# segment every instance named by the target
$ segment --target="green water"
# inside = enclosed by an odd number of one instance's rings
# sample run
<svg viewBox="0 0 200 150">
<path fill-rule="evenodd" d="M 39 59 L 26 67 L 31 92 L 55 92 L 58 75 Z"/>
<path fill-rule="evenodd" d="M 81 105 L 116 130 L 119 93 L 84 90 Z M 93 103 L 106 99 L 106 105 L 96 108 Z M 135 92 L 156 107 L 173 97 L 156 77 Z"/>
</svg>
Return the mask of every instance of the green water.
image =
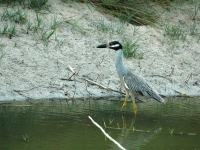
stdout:
<svg viewBox="0 0 200 150">
<path fill-rule="evenodd" d="M 105 137 L 102 133 L 87 117 L 90 116 L 100 125 L 104 128 L 106 132 L 122 145 L 125 148 L 129 150 L 150 150 L 195 150 L 200 149 L 200 102 L 199 98 L 187 99 L 182 98 L 180 99 L 168 99 L 167 105 L 163 105 L 153 101 L 137 104 L 138 110 L 136 117 L 133 115 L 132 108 L 132 102 L 128 103 L 123 114 L 122 115 L 119 111 L 123 102 L 104 100 L 78 100 L 74 102 L 69 102 L 56 100 L 52 101 L 42 101 L 38 102 L 33 105 L 29 102 L 14 102 L 10 104 L 0 104 L 0 150 L 82 150 L 114 150 L 119 149 L 115 144 Z M 23 141 L 23 135 L 27 137 L 28 142 Z"/>
</svg>

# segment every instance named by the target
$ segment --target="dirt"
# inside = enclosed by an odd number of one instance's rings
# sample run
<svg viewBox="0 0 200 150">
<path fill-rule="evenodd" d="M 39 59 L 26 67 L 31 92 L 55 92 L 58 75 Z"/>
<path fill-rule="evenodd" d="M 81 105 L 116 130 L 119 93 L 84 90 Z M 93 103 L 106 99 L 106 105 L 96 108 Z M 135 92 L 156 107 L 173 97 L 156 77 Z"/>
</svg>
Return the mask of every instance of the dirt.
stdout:
<svg viewBox="0 0 200 150">
<path fill-rule="evenodd" d="M 38 15 L 42 18 L 42 25 L 38 32 L 34 33 L 33 29 L 27 32 L 27 24 L 23 25 L 16 23 L 17 35 L 11 38 L 1 34 L 0 44 L 2 48 L 0 52 L 0 101 L 35 99 L 45 99 L 62 98 L 71 99 L 92 97 L 93 98 L 114 96 L 119 98 L 120 93 L 101 88 L 97 85 L 88 83 L 85 79 L 89 79 L 108 88 L 118 91 L 124 92 L 120 84 L 118 76 L 115 67 L 115 51 L 107 49 L 97 49 L 96 46 L 103 43 L 117 40 L 121 42 L 123 38 L 130 38 L 133 42 L 137 40 L 140 48 L 137 52 L 143 54 L 143 59 L 134 58 L 124 59 L 125 65 L 133 72 L 141 76 L 161 94 L 167 96 L 174 96 L 182 94 L 193 96 L 200 96 L 200 45 L 197 36 L 193 36 L 188 33 L 186 40 L 173 40 L 168 37 L 164 38 L 165 18 L 169 19 L 171 23 L 178 24 L 183 24 L 189 29 L 195 20 L 192 20 L 190 10 L 193 10 L 191 5 L 186 5 L 181 9 L 176 9 L 162 13 L 160 19 L 159 27 L 145 26 L 135 26 L 127 23 L 122 24 L 117 18 L 99 12 L 97 8 L 83 3 L 53 1 L 47 13 Z M 49 32 L 51 31 L 51 23 L 55 15 L 59 22 L 59 26 L 47 42 L 42 40 L 41 31 L 45 29 Z M 35 11 L 28 9 L 24 9 L 27 14 L 32 27 L 36 26 L 37 20 Z M 103 20 L 108 25 L 115 25 L 114 31 L 103 32 L 101 24 Z M 200 10 L 195 19 L 197 31 L 200 34 Z M 5 24 L 12 25 L 12 21 L 1 20 L 0 25 L 0 30 L 4 28 Z M 119 33 L 116 31 L 119 26 L 123 25 L 123 32 Z M 0 14 L 4 13 L 4 6 L 0 6 Z M 68 68 L 69 64 L 77 74 L 75 74 Z"/>
</svg>

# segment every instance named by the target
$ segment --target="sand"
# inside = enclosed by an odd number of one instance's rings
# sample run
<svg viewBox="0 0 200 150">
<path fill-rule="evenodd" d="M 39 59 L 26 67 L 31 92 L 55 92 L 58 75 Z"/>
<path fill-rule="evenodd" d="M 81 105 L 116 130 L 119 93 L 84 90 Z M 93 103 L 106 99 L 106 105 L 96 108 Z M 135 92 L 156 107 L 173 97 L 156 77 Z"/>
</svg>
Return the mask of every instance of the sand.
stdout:
<svg viewBox="0 0 200 150">
<path fill-rule="evenodd" d="M 67 2 L 65 3 L 59 0 L 51 2 L 51 6 L 47 14 L 39 14 L 43 21 L 40 30 L 36 34 L 32 29 L 27 33 L 27 25 L 16 24 L 17 35 L 10 39 L 6 35 L 1 35 L 0 46 L 1 46 L 0 57 L 0 101 L 36 99 L 52 99 L 56 98 L 69 99 L 88 98 L 111 97 L 120 97 L 120 93 L 104 89 L 96 85 L 86 82 L 85 79 L 89 79 L 108 88 L 123 92 L 125 90 L 121 87 L 115 67 L 115 51 L 107 49 L 97 49 L 96 46 L 103 43 L 115 40 L 122 41 L 123 38 L 130 38 L 133 42 L 140 38 L 138 42 L 140 46 L 138 53 L 143 53 L 143 59 L 134 58 L 124 59 L 125 65 L 133 72 L 141 76 L 161 94 L 167 96 L 175 96 L 180 95 L 180 93 L 192 96 L 200 96 L 200 43 L 197 38 L 188 34 L 185 41 L 179 40 L 172 40 L 168 37 L 164 38 L 165 19 L 168 18 L 171 23 L 177 24 L 181 22 L 189 29 L 194 22 L 187 10 L 191 10 L 192 6 L 186 5 L 183 11 L 176 9 L 162 13 L 159 22 L 160 27 L 142 26 L 134 26 L 130 24 L 122 24 L 117 18 L 101 13 L 93 6 L 88 6 L 83 3 Z M 41 29 L 51 31 L 50 27 L 54 16 L 56 16 L 59 22 L 59 26 L 48 42 L 42 41 Z M 29 9 L 25 9 L 32 27 L 33 28 L 37 22 L 35 11 Z M 113 25 L 115 30 L 104 32 L 101 26 L 102 20 L 108 25 Z M 197 33 L 200 33 L 200 12 L 197 13 L 196 20 Z M 0 24 L 1 31 L 6 23 L 12 26 L 13 22 L 2 20 Z M 75 76 L 68 68 L 69 64 L 77 72 Z M 123 26 L 123 32 L 118 33 L 117 29 Z M 0 15 L 4 12 L 3 5 L 0 8 Z M 138 29 L 136 33 L 134 31 Z"/>
</svg>

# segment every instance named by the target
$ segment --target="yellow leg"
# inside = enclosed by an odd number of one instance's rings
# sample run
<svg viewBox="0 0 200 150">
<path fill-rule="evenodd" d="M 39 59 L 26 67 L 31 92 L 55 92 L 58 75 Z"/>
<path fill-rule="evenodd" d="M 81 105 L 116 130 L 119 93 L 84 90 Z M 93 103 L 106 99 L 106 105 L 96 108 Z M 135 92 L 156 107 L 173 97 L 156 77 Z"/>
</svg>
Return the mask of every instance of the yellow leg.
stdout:
<svg viewBox="0 0 200 150">
<path fill-rule="evenodd" d="M 137 112 L 137 107 L 135 101 L 135 97 L 133 93 L 131 93 L 131 97 L 133 102 L 133 111 L 135 115 Z"/>
<path fill-rule="evenodd" d="M 135 99 L 133 103 L 133 109 L 135 115 L 137 112 L 137 107 L 135 101 Z"/>
<path fill-rule="evenodd" d="M 126 91 L 126 96 L 124 102 L 120 111 L 122 111 L 127 104 L 127 101 L 129 97 L 129 93 L 127 92 Z"/>
</svg>

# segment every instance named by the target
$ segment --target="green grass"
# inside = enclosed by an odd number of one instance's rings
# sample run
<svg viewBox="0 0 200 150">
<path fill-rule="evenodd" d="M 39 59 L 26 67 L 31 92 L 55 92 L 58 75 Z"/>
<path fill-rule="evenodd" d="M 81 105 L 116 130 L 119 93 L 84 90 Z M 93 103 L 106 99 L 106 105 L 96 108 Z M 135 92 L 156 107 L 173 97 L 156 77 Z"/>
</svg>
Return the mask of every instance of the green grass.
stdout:
<svg viewBox="0 0 200 150">
<path fill-rule="evenodd" d="M 193 23 L 192 27 L 190 29 L 190 34 L 191 36 L 195 36 L 198 35 L 198 31 L 196 27 L 196 23 Z"/>
<path fill-rule="evenodd" d="M 39 11 L 43 9 L 48 9 L 50 7 L 50 3 L 49 5 L 48 2 L 50 0 L 0 0 L 0 4 L 5 4 L 13 6 L 20 4 L 21 6 L 25 8 L 25 7 L 28 8 L 33 9 L 37 11 Z"/>
<path fill-rule="evenodd" d="M 143 59 L 143 55 L 144 55 L 143 53 L 139 53 L 140 45 L 139 46 L 138 41 L 139 39 L 134 42 L 132 42 L 132 40 L 125 38 L 122 39 L 123 47 L 123 54 L 125 58 L 132 58 L 132 57 L 136 58 Z"/>
<path fill-rule="evenodd" d="M 116 26 L 116 33 L 120 34 L 123 33 L 124 29 L 124 25 L 121 23 L 117 25 Z"/>
<path fill-rule="evenodd" d="M 37 21 L 34 27 L 34 33 L 37 33 L 40 28 L 41 28 L 42 22 L 42 18 L 40 17 L 38 12 L 36 10 L 36 19 Z"/>
<path fill-rule="evenodd" d="M 167 22 L 164 29 L 164 37 L 168 36 L 173 40 L 179 40 L 179 39 L 183 41 L 185 41 L 188 33 L 187 32 L 184 28 L 178 25 L 170 25 L 169 22 Z"/>
<path fill-rule="evenodd" d="M 16 7 L 18 8 L 12 8 L 10 11 L 6 8 L 4 8 L 4 11 L 1 17 L 1 19 L 7 21 L 7 20 L 14 21 L 16 23 L 25 24 L 27 21 L 27 14 L 26 12 L 22 12 L 20 7 Z"/>
<path fill-rule="evenodd" d="M 0 60 L 3 59 L 3 58 L 5 54 L 3 54 L 0 56 Z"/>
<path fill-rule="evenodd" d="M 4 45 L 2 44 L 0 44 L 0 52 L 3 52 L 4 48 Z M 0 60 L 3 59 L 3 58 L 5 54 L 6 53 L 0 55 Z"/>
<path fill-rule="evenodd" d="M 197 35 L 197 41 L 199 44 L 200 40 L 200 33 L 198 34 Z"/>
<path fill-rule="evenodd" d="M 194 9 L 190 10 L 190 16 L 192 20 L 196 20 L 198 17 L 198 13 L 200 8 L 200 4 L 199 4 L 198 0 L 196 1 L 192 1 L 192 5 L 194 5 Z"/>
<path fill-rule="evenodd" d="M 103 18 L 100 23 L 100 29 L 104 32 L 108 32 L 109 31 L 109 27 Z"/>
<path fill-rule="evenodd" d="M 52 29 L 54 30 L 43 30 L 41 31 L 42 39 L 43 41 L 48 42 L 51 36 L 55 33 L 56 29 Z"/>
<path fill-rule="evenodd" d="M 10 5 L 11 4 L 20 3 L 20 4 L 24 3 L 25 0 L 0 0 L 1 5 L 2 4 L 6 4 Z"/>
<path fill-rule="evenodd" d="M 138 25 L 155 25 L 156 22 L 160 15 L 156 10 L 154 7 L 158 5 L 163 6 L 161 7 L 168 8 L 173 7 L 172 5 L 176 3 L 177 4 L 181 4 L 185 2 L 189 2 L 186 0 L 155 0 L 157 1 L 149 0 L 142 1 L 140 0 L 74 0 L 77 2 L 85 2 L 88 7 L 90 10 L 88 3 L 95 5 L 99 8 L 99 10 L 111 15 L 113 15 L 119 18 L 125 22 L 127 22 Z M 34 10 L 39 11 L 43 9 L 47 9 L 50 7 L 49 0 L 0 0 L 0 3 L 9 4 L 14 4 L 18 3 L 22 5 L 24 6 L 22 7 L 27 7 Z M 199 8 L 198 9 L 198 4 L 196 1 L 196 3 L 193 14 L 192 13 L 193 18 L 196 18 Z"/>
<path fill-rule="evenodd" d="M 5 24 L 2 31 L 1 30 L 1 34 L 7 36 L 11 39 L 12 37 L 16 35 L 16 27 L 17 26 L 13 25 L 9 27 L 8 24 Z"/>
<path fill-rule="evenodd" d="M 78 21 L 80 20 L 68 19 L 70 20 L 64 21 L 67 23 L 71 25 L 72 25 L 73 28 L 78 30 L 82 35 L 85 35 L 86 34 L 86 30 L 84 29 L 85 28 L 80 25 L 79 25 Z"/>
<path fill-rule="evenodd" d="M 60 22 L 58 20 L 56 15 L 55 14 L 51 22 L 51 29 L 57 29 L 59 26 Z"/>
<path fill-rule="evenodd" d="M 117 23 L 119 24 L 115 23 L 111 22 L 112 23 L 106 23 L 104 19 L 101 19 L 100 23 L 98 27 L 99 29 L 106 33 L 107 32 L 115 33 L 120 34 L 124 31 L 124 24 L 122 23 Z"/>
<path fill-rule="evenodd" d="M 48 9 L 46 8 L 51 7 L 47 4 L 48 2 L 48 0 L 28 0 L 28 8 L 35 9 L 33 10 L 39 11 L 43 9 Z"/>
<path fill-rule="evenodd" d="M 155 10 L 153 9 L 152 5 L 156 4 L 154 3 L 150 0 L 140 1 L 142 0 L 97 0 L 76 0 L 78 1 L 88 3 L 90 3 L 99 7 L 101 11 L 115 16 L 126 22 L 129 22 L 133 24 L 141 25 L 154 24 L 159 16 Z"/>
</svg>

